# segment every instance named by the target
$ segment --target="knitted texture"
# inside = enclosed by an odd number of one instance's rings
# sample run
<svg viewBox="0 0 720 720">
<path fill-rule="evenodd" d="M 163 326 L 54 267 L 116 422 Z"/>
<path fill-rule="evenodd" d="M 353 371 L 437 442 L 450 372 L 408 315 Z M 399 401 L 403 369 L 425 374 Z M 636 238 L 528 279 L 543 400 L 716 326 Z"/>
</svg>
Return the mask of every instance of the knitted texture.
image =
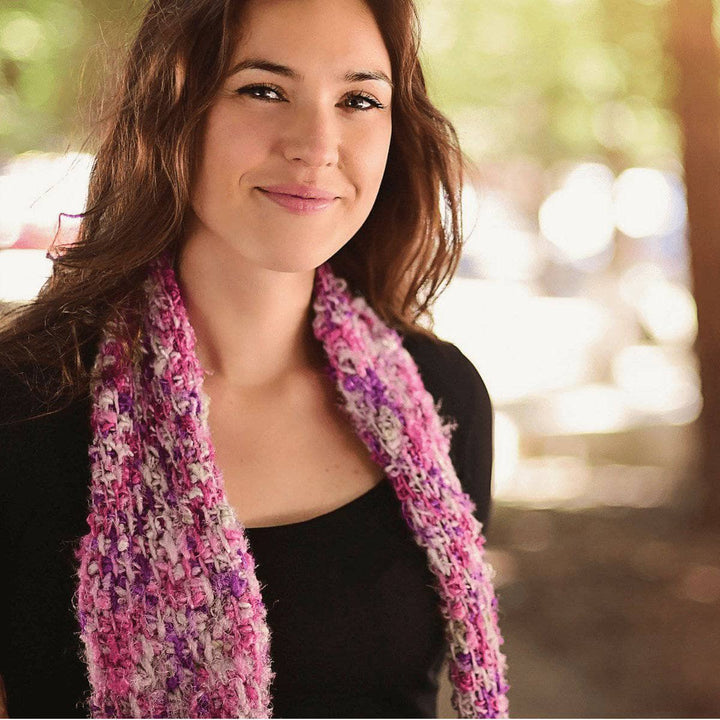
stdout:
<svg viewBox="0 0 720 720">
<path fill-rule="evenodd" d="M 272 717 L 270 634 L 253 558 L 242 526 L 229 505 L 215 460 L 208 424 L 208 399 L 202 389 L 203 373 L 195 352 L 195 339 L 168 256 L 154 262 L 145 284 L 147 306 L 139 359 L 132 360 L 122 351 L 118 319 L 107 324 L 93 368 L 93 393 L 89 530 L 76 552 L 79 563 L 76 604 L 91 689 L 89 704 L 93 717 Z M 506 659 L 502 653 L 492 569 L 484 558 L 484 539 L 471 497 L 463 492 L 449 457 L 451 426 L 443 424 L 410 354 L 402 347 L 400 336 L 381 321 L 362 297 L 354 297 L 326 263 L 315 271 L 313 332 L 326 351 L 328 375 L 339 391 L 339 402 L 376 462 L 383 467 L 400 501 L 402 513 L 417 544 L 426 550 L 445 624 L 454 707 L 461 717 L 508 717 Z"/>
</svg>

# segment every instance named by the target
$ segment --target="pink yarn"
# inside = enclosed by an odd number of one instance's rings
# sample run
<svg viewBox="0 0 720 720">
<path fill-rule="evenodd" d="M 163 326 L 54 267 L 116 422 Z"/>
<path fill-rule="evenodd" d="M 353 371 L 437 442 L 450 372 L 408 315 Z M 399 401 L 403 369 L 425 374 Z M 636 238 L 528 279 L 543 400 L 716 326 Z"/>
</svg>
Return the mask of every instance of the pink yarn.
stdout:
<svg viewBox="0 0 720 720">
<path fill-rule="evenodd" d="M 195 339 L 170 262 L 165 255 L 154 262 L 145 285 L 147 308 L 139 358 L 128 358 L 121 349 L 117 319 L 107 325 L 94 365 L 89 530 L 78 549 L 79 573 L 77 607 L 91 688 L 90 706 L 93 717 L 272 717 L 270 634 L 253 560 L 243 529 L 227 500 L 210 439 L 202 371 L 195 352 Z M 506 659 L 502 653 L 492 569 L 484 559 L 482 527 L 473 514 L 474 504 L 461 487 L 449 457 L 450 426 L 443 425 L 410 354 L 402 347 L 400 336 L 380 320 L 363 298 L 350 296 L 345 281 L 334 276 L 328 262 L 316 271 L 313 330 L 328 356 L 328 373 L 339 389 L 342 404 L 358 434 L 392 482 L 414 540 L 426 550 L 444 619 L 454 706 L 461 717 L 508 717 Z"/>
</svg>

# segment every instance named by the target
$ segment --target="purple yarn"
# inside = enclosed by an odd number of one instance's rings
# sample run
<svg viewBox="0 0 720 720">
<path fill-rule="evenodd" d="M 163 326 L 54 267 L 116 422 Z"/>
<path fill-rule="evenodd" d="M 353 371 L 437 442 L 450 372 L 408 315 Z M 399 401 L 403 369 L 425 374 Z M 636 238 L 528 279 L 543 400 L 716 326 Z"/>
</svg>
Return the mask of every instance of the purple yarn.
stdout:
<svg viewBox="0 0 720 720">
<path fill-rule="evenodd" d="M 120 341 L 122 318 L 113 318 L 106 326 L 93 371 L 93 392 L 89 529 L 78 550 L 77 612 L 91 689 L 90 707 L 94 717 L 272 717 L 270 634 L 255 567 L 244 530 L 229 505 L 214 455 L 207 419 L 202 370 L 195 354 L 195 338 L 168 255 L 154 261 L 144 287 L 147 306 L 138 363 L 124 355 Z M 328 358 L 327 372 L 357 433 L 391 481 L 414 541 L 426 550 L 444 620 L 454 706 L 461 717 L 508 717 L 506 659 L 502 653 L 492 569 L 484 560 L 482 525 L 474 518 L 472 501 L 463 491 L 448 455 L 451 426 L 442 421 L 410 355 L 402 346 L 398 333 L 383 323 L 362 297 L 351 297 L 344 280 L 334 276 L 327 262 L 316 271 L 313 330 Z"/>
</svg>

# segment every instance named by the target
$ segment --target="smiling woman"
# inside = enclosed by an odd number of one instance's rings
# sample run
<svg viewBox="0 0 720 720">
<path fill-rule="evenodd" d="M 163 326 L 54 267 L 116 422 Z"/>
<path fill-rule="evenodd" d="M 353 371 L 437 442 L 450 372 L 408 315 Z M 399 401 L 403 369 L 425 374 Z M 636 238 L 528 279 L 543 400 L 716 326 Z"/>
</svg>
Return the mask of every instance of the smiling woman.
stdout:
<svg viewBox="0 0 720 720">
<path fill-rule="evenodd" d="M 247 4 L 240 19 L 241 35 L 232 55 L 232 67 L 205 119 L 204 146 L 190 200 L 192 215 L 186 239 L 186 259 L 208 252 L 237 254 L 263 268 L 312 276 L 314 269 L 341 249 L 365 222 L 375 202 L 385 170 L 392 132 L 391 60 L 371 10 L 362 1 L 331 4 L 286 2 Z"/>
<path fill-rule="evenodd" d="M 411 0 L 387 2 L 355 0 L 153 0 L 139 29 L 94 166 L 78 241 L 55 258 L 53 275 L 36 300 L 4 319 L 0 331 L 0 474 L 0 559 L 6 581 L 0 600 L 0 665 L 10 715 L 122 717 L 433 717 L 442 660 L 448 663 L 454 706 L 462 717 L 505 717 L 509 710 L 493 577 L 484 555 L 492 462 L 492 408 L 483 380 L 462 353 L 419 324 L 457 264 L 461 245 L 459 208 L 463 158 L 452 127 L 428 99 L 418 57 L 416 12 Z"/>
</svg>

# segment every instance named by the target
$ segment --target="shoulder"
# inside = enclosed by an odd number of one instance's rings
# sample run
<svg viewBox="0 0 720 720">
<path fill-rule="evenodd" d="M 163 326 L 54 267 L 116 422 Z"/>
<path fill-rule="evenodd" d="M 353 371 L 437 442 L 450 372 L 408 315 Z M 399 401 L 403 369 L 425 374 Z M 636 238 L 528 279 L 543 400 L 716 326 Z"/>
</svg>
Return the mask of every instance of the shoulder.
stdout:
<svg viewBox="0 0 720 720">
<path fill-rule="evenodd" d="M 47 397 L 59 384 L 59 370 L 48 370 L 37 367 L 22 367 L 15 369 L 0 366 L 0 438 L 6 433 L 11 433 L 15 438 L 20 434 L 32 435 L 35 430 L 41 428 L 46 431 L 55 426 L 63 427 L 68 411 L 77 410 L 78 402 L 60 401 L 53 403 Z"/>
<path fill-rule="evenodd" d="M 426 389 L 432 394 L 436 402 L 440 401 L 442 414 L 451 416 L 460 424 L 492 423 L 492 402 L 487 388 L 480 374 L 472 362 L 453 343 L 417 334 L 407 334 L 402 337 L 403 345 L 413 358 L 417 366 Z"/>
<path fill-rule="evenodd" d="M 59 409 L 50 408 L 27 382 L 27 377 L 21 373 L 0 368 L 0 526 L 0 533 L 10 532 L 13 527 L 20 531 L 24 519 L 34 516 L 63 517 L 83 490 L 83 485 L 87 475 L 87 449 L 90 439 L 89 407 L 87 401 L 79 400 Z"/>
<path fill-rule="evenodd" d="M 36 370 L 14 372 L 5 368 L 0 368 L 0 452 L 3 460 L 7 460 L 9 456 L 20 456 L 31 450 L 44 449 L 51 453 L 57 446 L 70 445 L 79 435 L 78 430 L 89 425 L 89 405 L 87 399 L 80 399 L 55 406 L 47 402 L 36 388 L 39 378 Z M 6 471 L 7 463 L 0 462 L 0 470 Z"/>
<path fill-rule="evenodd" d="M 63 665 L 53 669 L 54 676 L 68 682 L 77 675 L 76 648 L 65 641 L 73 636 L 75 623 L 70 602 L 75 569 L 73 551 L 76 541 L 87 532 L 87 504 L 89 472 L 88 448 L 89 414 L 79 403 L 52 413 L 19 373 L 0 369 L 0 568 L 4 587 L 0 595 L 0 668 L 7 682 L 10 710 L 15 702 L 22 706 L 24 691 L 39 674 L 34 666 L 42 659 L 55 658 Z"/>
<path fill-rule="evenodd" d="M 39 414 L 47 412 L 47 408 L 42 401 L 39 393 L 34 389 L 39 379 L 39 372 L 31 368 L 10 369 L 5 367 L 0 367 L 0 429 L 4 430 L 7 426 L 25 422 Z"/>
<path fill-rule="evenodd" d="M 402 336 L 403 345 L 415 361 L 425 387 L 439 406 L 439 415 L 457 422 L 451 441 L 451 458 L 463 488 L 476 504 L 476 515 L 486 529 L 490 513 L 491 497 L 491 481 L 493 457 L 493 413 L 492 402 L 486 385 L 473 363 L 452 343 L 418 334 L 407 334 Z"/>
</svg>

